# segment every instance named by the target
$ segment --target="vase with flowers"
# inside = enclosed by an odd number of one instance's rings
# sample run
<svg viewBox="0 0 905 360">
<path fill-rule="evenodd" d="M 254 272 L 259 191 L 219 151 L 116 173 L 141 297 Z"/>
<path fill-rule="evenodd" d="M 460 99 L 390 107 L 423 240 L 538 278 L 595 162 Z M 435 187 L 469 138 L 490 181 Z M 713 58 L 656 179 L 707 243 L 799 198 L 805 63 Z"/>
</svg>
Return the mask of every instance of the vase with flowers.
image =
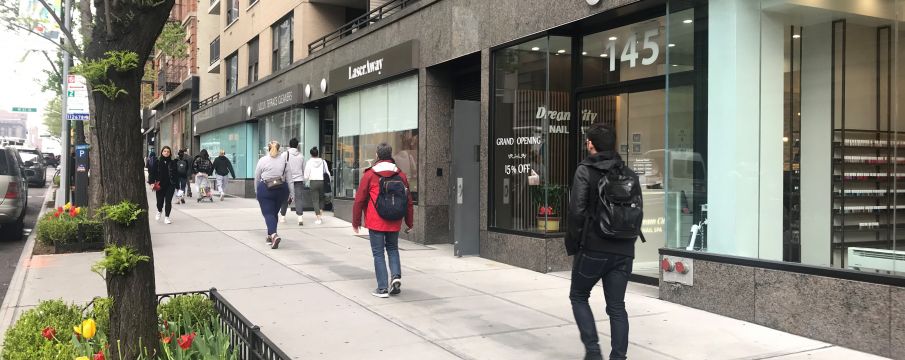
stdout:
<svg viewBox="0 0 905 360">
<path fill-rule="evenodd" d="M 561 228 L 563 198 L 566 191 L 566 186 L 543 184 L 545 185 L 532 186 L 533 197 L 536 211 L 537 229 L 542 232 L 559 232 Z"/>
</svg>

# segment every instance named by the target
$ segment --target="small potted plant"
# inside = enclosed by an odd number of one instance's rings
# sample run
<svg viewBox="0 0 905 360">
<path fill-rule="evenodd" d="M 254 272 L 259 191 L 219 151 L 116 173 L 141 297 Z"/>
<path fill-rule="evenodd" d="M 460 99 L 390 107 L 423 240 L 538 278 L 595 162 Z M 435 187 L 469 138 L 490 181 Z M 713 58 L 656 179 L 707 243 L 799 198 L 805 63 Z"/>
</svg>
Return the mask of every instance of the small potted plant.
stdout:
<svg viewBox="0 0 905 360">
<path fill-rule="evenodd" d="M 562 217 L 563 194 L 565 193 L 565 187 L 557 185 L 540 185 L 534 187 L 534 200 L 537 211 L 536 216 L 538 230 L 544 232 L 559 232 L 561 228 L 560 224 Z"/>
</svg>

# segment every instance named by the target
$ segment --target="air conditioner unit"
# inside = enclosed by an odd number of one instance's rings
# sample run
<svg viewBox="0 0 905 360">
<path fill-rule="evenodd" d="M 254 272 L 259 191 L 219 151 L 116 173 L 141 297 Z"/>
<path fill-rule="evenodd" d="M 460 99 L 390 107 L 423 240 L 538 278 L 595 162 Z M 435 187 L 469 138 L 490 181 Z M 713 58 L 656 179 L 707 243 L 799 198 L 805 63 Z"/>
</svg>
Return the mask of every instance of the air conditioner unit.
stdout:
<svg viewBox="0 0 905 360">
<path fill-rule="evenodd" d="M 893 275 L 905 275 L 905 251 L 854 247 L 848 248 L 848 268 L 859 271 L 870 272 Z"/>
</svg>

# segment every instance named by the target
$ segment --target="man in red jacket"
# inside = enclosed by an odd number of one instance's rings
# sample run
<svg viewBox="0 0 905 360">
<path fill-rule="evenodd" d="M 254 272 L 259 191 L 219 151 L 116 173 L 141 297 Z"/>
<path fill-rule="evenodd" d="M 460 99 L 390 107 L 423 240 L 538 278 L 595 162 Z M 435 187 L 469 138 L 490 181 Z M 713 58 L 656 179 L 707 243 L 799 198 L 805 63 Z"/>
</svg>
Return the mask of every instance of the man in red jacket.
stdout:
<svg viewBox="0 0 905 360">
<path fill-rule="evenodd" d="M 392 146 L 382 142 L 377 149 L 378 162 L 371 167 L 365 170 L 355 197 L 353 209 L 353 229 L 357 235 L 362 223 L 362 213 L 365 212 L 365 227 L 369 229 L 369 233 L 377 280 L 377 288 L 371 295 L 386 299 L 390 294 L 395 295 L 401 293 L 401 267 L 398 248 L 398 235 L 404 218 L 407 228 L 406 233 L 413 228 L 413 204 L 406 175 L 396 166 L 392 156 Z M 389 264 L 392 280 L 388 287 L 388 275 L 384 251 L 389 259 Z"/>
</svg>

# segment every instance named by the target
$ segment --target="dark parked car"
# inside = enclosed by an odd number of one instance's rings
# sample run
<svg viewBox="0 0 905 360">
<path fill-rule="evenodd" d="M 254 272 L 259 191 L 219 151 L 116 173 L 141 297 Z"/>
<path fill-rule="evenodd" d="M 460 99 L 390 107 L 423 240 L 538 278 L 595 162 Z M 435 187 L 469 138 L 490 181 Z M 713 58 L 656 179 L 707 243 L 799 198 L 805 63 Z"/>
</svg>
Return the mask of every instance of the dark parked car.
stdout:
<svg viewBox="0 0 905 360">
<path fill-rule="evenodd" d="M 19 148 L 18 152 L 24 165 L 25 169 L 32 170 L 27 178 L 28 180 L 28 184 L 40 187 L 46 186 L 46 164 L 42 155 L 37 149 L 23 148 Z"/>
<path fill-rule="evenodd" d="M 59 165 L 59 157 L 54 155 L 53 153 L 43 153 L 43 157 L 47 166 L 58 167 Z"/>
</svg>

